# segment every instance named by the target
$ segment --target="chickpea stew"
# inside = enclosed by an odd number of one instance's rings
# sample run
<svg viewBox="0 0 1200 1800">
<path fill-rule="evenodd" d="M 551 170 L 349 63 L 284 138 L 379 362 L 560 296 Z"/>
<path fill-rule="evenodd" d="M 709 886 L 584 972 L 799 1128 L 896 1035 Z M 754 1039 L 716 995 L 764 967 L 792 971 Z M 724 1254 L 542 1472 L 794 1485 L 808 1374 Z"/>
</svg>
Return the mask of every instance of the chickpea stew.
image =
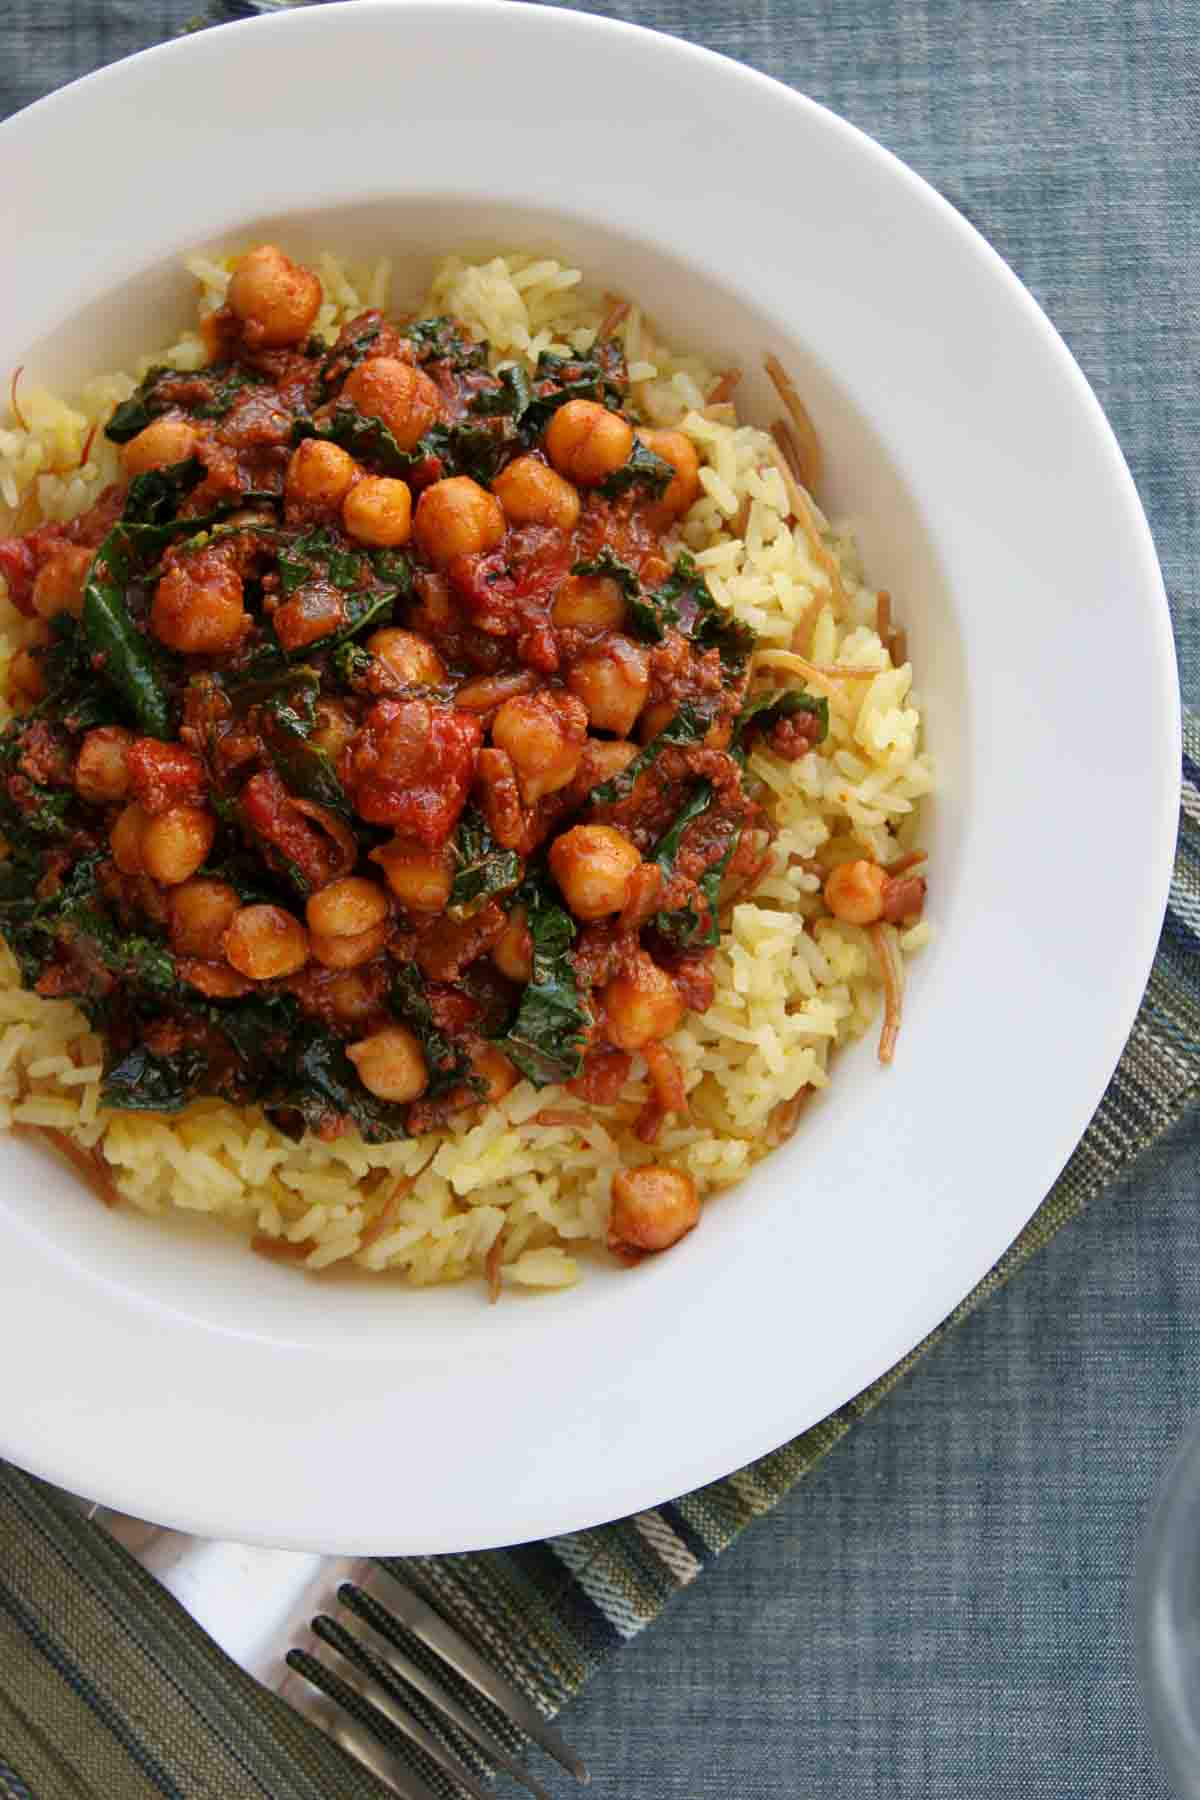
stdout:
<svg viewBox="0 0 1200 1800">
<path fill-rule="evenodd" d="M 587 344 L 499 362 L 470 320 L 443 314 L 394 323 L 369 306 L 319 336 L 322 280 L 269 244 L 238 260 L 222 305 L 203 318 L 204 360 L 189 370 L 154 365 L 103 425 L 122 471 L 81 513 L 0 538 L 0 569 L 27 635 L 6 676 L 14 715 L 0 737 L 0 927 L 28 989 L 78 1005 L 104 1048 L 100 1106 L 115 1113 L 173 1115 L 206 1098 L 259 1109 L 287 1137 L 384 1145 L 456 1132 L 525 1085 L 563 1090 L 571 1107 L 604 1116 L 641 1076 L 643 1097 L 626 1122 L 642 1157 L 613 1174 L 606 1240 L 624 1261 L 670 1246 L 698 1222 L 702 1182 L 670 1150 L 672 1133 L 706 1128 L 703 1080 L 671 1042 L 713 1007 L 722 930 L 738 900 L 779 869 L 776 769 L 804 771 L 883 666 L 812 661 L 815 613 L 781 646 L 715 599 L 687 532 L 714 492 L 697 438 L 640 407 L 620 311 Z M 882 826 L 843 833 L 781 871 L 810 895 L 806 913 L 860 934 L 887 1002 L 880 1058 L 890 1059 L 901 1005 L 897 935 L 918 924 L 925 897 L 922 857 Z M 773 479 L 789 491 L 793 525 L 823 549 L 782 425 Z M 780 1106 L 760 1149 L 786 1134 L 795 1115 Z M 876 643 L 897 647 L 883 596 Z"/>
</svg>

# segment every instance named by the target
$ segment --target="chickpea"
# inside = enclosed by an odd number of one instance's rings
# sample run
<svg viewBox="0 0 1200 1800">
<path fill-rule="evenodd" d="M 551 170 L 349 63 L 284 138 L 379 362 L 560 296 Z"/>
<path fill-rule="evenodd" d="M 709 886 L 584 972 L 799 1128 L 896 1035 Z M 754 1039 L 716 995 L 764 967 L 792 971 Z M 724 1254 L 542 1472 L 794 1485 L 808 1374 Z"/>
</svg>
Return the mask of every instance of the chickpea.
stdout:
<svg viewBox="0 0 1200 1800">
<path fill-rule="evenodd" d="M 433 850 L 398 838 L 370 853 L 370 860 L 380 864 L 393 895 L 407 910 L 432 914 L 442 912 L 448 903 L 453 883 L 450 855 L 445 848 Z"/>
<path fill-rule="evenodd" d="M 585 706 L 590 724 L 595 729 L 608 730 L 623 736 L 632 729 L 645 703 L 650 684 L 650 666 L 647 652 L 629 638 L 614 634 L 593 652 L 575 662 L 567 675 L 567 686 Z"/>
<path fill-rule="evenodd" d="M 366 642 L 365 648 L 383 661 L 391 672 L 405 685 L 441 685 L 447 681 L 447 669 L 442 659 L 429 641 L 416 633 L 396 628 L 386 628 L 374 633 Z"/>
<path fill-rule="evenodd" d="M 533 971 L 533 940 L 527 924 L 526 908 L 518 906 L 510 913 L 504 932 L 491 949 L 492 959 L 502 975 L 515 983 L 526 984 L 531 980 Z"/>
<path fill-rule="evenodd" d="M 438 419 L 442 410 L 442 395 L 435 382 L 425 372 L 398 358 L 384 356 L 367 359 L 348 375 L 341 393 L 364 416 L 378 418 L 388 429 L 401 451 L 410 451 Z"/>
<path fill-rule="evenodd" d="M 330 981 L 327 991 L 335 1018 L 342 1024 L 348 1026 L 362 1025 L 378 1007 L 378 997 L 372 982 L 354 970 L 347 970 Z"/>
<path fill-rule="evenodd" d="M 335 699 L 323 698 L 316 703 L 314 727 L 310 735 L 310 742 L 335 761 L 357 730 L 355 717 L 348 707 Z"/>
<path fill-rule="evenodd" d="M 8 667 L 8 685 L 10 697 L 14 703 L 29 702 L 35 703 L 44 697 L 46 692 L 45 676 L 41 661 L 28 649 L 21 649 L 15 653 Z"/>
<path fill-rule="evenodd" d="M 188 460 L 194 453 L 200 437 L 197 427 L 185 418 L 165 415 L 154 420 L 123 446 L 122 457 L 125 471 L 131 477 Z"/>
<path fill-rule="evenodd" d="M 596 402 L 576 398 L 567 402 L 553 414 L 545 434 L 546 449 L 550 462 L 559 473 L 579 486 L 597 485 L 626 462 L 633 448 L 634 432 L 628 421 Z"/>
<path fill-rule="evenodd" d="M 508 755 L 517 774 L 523 800 L 527 806 L 570 783 L 580 762 L 587 729 L 587 715 L 583 705 L 574 695 L 542 689 L 533 694 L 513 697 L 500 706 L 492 725 L 493 744 Z"/>
<path fill-rule="evenodd" d="M 424 1092 L 428 1082 L 428 1072 L 420 1045 L 413 1033 L 402 1025 L 387 1027 L 348 1047 L 346 1053 L 356 1067 L 363 1086 L 380 1099 L 401 1105 L 416 1099 Z"/>
<path fill-rule="evenodd" d="M 537 456 L 526 455 L 515 458 L 493 481 L 492 490 L 499 500 L 509 522 L 515 525 L 534 523 L 572 531 L 578 520 L 581 506 L 577 490 Z"/>
<path fill-rule="evenodd" d="M 498 499 L 469 477 L 460 476 L 437 481 L 423 491 L 418 501 L 414 523 L 414 532 L 419 546 L 435 564 L 444 567 L 457 556 L 481 553 L 497 547 L 505 536 L 505 518 Z"/>
<path fill-rule="evenodd" d="M 650 1165 L 618 1171 L 612 1182 L 608 1239 L 610 1248 L 630 1251 L 662 1251 L 676 1243 L 698 1223 L 701 1205 L 695 1183 L 688 1174 L 668 1166 Z"/>
<path fill-rule="evenodd" d="M 216 962 L 223 956 L 223 937 L 239 908 L 237 892 L 228 884 L 212 878 L 199 877 L 188 880 L 174 889 L 169 899 L 169 935 L 172 949 L 176 954 Z"/>
<path fill-rule="evenodd" d="M 484 1044 L 471 1053 L 472 1073 L 484 1083 L 485 1091 L 479 1099 L 488 1104 L 498 1101 L 511 1091 L 520 1078 L 515 1066 L 494 1046 Z"/>
<path fill-rule="evenodd" d="M 882 917 L 884 892 L 887 880 L 886 872 L 878 865 L 865 858 L 838 865 L 830 873 L 825 882 L 824 897 L 826 905 L 835 918 L 847 923 L 864 927 L 876 922 Z"/>
<path fill-rule="evenodd" d="M 376 883 L 360 877 L 349 876 L 335 881 L 322 888 L 308 899 L 306 910 L 307 923 L 312 933 L 330 937 L 352 937 L 377 927 L 387 918 L 390 909 L 387 895 Z"/>
<path fill-rule="evenodd" d="M 216 821 L 208 811 L 195 806 L 179 805 L 150 817 L 144 825 L 141 835 L 141 859 L 145 873 L 164 885 L 178 885 L 188 880 L 199 868 L 208 856 L 216 835 Z"/>
<path fill-rule="evenodd" d="M 111 851 L 118 870 L 127 875 L 143 874 L 142 845 L 143 832 L 151 817 L 138 803 L 129 803 L 113 823 L 109 835 Z"/>
<path fill-rule="evenodd" d="M 620 911 L 624 903 L 628 880 L 642 860 L 638 850 L 623 833 L 613 827 L 602 825 L 578 825 L 554 839 L 549 852 L 550 868 L 572 912 L 581 920 L 592 921 Z"/>
<path fill-rule="evenodd" d="M 321 282 L 315 273 L 296 264 L 274 245 L 265 244 L 255 247 L 240 259 L 229 285 L 227 300 L 230 309 L 244 323 L 246 339 L 258 348 L 276 348 L 300 342 L 306 338 L 318 314 L 322 298 Z"/>
<path fill-rule="evenodd" d="M 377 547 L 394 547 L 406 543 L 410 537 L 412 513 L 410 488 L 403 480 L 368 476 L 356 484 L 346 496 L 342 509 L 343 524 L 347 533 L 358 542 Z"/>
<path fill-rule="evenodd" d="M 243 582 L 216 546 L 192 554 L 170 565 L 157 584 L 151 610 L 151 627 L 156 637 L 168 648 L 184 654 L 218 654 L 233 649 L 241 641 L 249 622 L 243 606 Z"/>
<path fill-rule="evenodd" d="M 284 493 L 287 500 L 330 511 L 339 508 L 353 486 L 359 474 L 358 466 L 350 454 L 338 445 L 315 438 L 307 438 L 301 442 L 290 458 L 286 472 Z"/>
<path fill-rule="evenodd" d="M 689 509 L 699 495 L 700 487 L 698 454 L 690 439 L 680 430 L 638 428 L 637 434 L 645 447 L 671 465 L 676 473 L 657 504 L 672 518 L 679 517 Z"/>
<path fill-rule="evenodd" d="M 241 906 L 224 933 L 223 950 L 227 961 L 240 973 L 254 980 L 268 980 L 298 972 L 309 959 L 308 934 L 298 920 L 283 908 L 268 904 Z"/>
<path fill-rule="evenodd" d="M 79 750 L 75 770 L 75 787 L 81 798 L 93 804 L 108 804 L 124 799 L 130 788 L 130 776 L 126 761 L 127 752 L 133 742 L 133 733 L 119 726 L 93 728 L 85 734 Z"/>
<path fill-rule="evenodd" d="M 586 782 L 588 792 L 623 772 L 638 754 L 637 747 L 628 741 L 617 741 L 589 738 L 578 774 L 581 783 Z"/>
<path fill-rule="evenodd" d="M 643 953 L 639 953 L 632 966 L 609 982 L 602 993 L 606 1024 L 605 1035 L 616 1048 L 631 1052 L 670 1035 L 683 1017 L 684 1007 L 672 978 Z"/>
<path fill-rule="evenodd" d="M 354 969 L 377 957 L 386 945 L 389 928 L 387 923 L 383 922 L 354 935 L 323 935 L 314 931 L 309 935 L 312 958 L 324 967 L 342 970 Z"/>
<path fill-rule="evenodd" d="M 79 546 L 63 546 L 52 554 L 39 570 L 32 587 L 32 605 L 42 619 L 50 619 L 65 611 L 78 617 L 82 609 L 86 580 L 95 552 Z"/>
<path fill-rule="evenodd" d="M 210 998 L 227 999 L 242 997 L 253 991 L 251 982 L 224 963 L 214 962 L 188 957 L 180 957 L 176 965 L 180 978 Z"/>
<path fill-rule="evenodd" d="M 626 602 L 619 584 L 608 576 L 569 576 L 559 588 L 552 609 L 553 623 L 559 628 L 570 627 L 586 630 L 618 629 L 623 625 L 626 614 Z"/>
</svg>

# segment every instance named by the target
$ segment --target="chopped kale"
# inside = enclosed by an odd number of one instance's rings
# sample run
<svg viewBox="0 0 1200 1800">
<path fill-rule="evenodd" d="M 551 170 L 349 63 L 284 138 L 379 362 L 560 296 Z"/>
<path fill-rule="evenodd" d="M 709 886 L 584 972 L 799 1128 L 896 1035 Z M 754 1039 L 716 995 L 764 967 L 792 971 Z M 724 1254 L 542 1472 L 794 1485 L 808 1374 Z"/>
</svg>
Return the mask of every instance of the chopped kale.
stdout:
<svg viewBox="0 0 1200 1800">
<path fill-rule="evenodd" d="M 459 918 L 467 916 L 492 897 L 511 891 L 521 881 L 522 867 L 521 859 L 515 851 L 505 849 L 494 841 L 480 810 L 472 804 L 465 811 L 460 822 L 454 848 L 456 867 L 449 903 L 449 911 Z"/>
<path fill-rule="evenodd" d="M 488 351 L 487 342 L 476 342 L 463 332 L 457 321 L 448 317 L 434 317 L 416 321 L 403 328 L 401 334 L 414 348 L 418 364 L 447 361 L 455 372 L 465 372 L 486 367 Z"/>
<path fill-rule="evenodd" d="M 248 387 L 258 385 L 258 378 L 234 363 L 213 365 L 194 374 L 182 376 L 179 371 L 160 365 L 152 367 L 129 399 L 117 406 L 105 427 L 105 434 L 111 441 L 123 444 L 136 436 L 165 411 L 178 404 L 164 388 L 172 383 L 203 381 L 208 391 L 208 397 L 186 409 L 193 417 L 213 420 L 223 418 L 231 409 L 239 393 Z"/>
<path fill-rule="evenodd" d="M 667 747 L 693 744 L 701 741 L 713 723 L 714 710 L 685 703 L 652 741 L 644 747 L 622 771 L 594 789 L 590 798 L 595 805 L 610 805 L 631 794 L 638 779 Z"/>
<path fill-rule="evenodd" d="M 405 963 L 396 971 L 389 998 L 393 1012 L 414 1032 L 421 1044 L 429 1074 L 425 1097 L 433 1099 L 466 1083 L 481 1092 L 482 1085 L 472 1071 L 470 1056 L 464 1047 L 456 1044 L 435 1022 L 423 975 L 416 963 Z"/>
<path fill-rule="evenodd" d="M 480 417 L 508 416 L 518 422 L 527 410 L 533 398 L 533 392 L 529 377 L 521 367 L 514 364 L 499 371 L 497 377 L 498 387 L 477 392 L 468 403 L 469 412 Z"/>
<path fill-rule="evenodd" d="M 308 1125 L 319 1129 L 333 1113 L 351 1121 L 366 1142 L 385 1142 L 405 1137 L 404 1108 L 378 1099 L 363 1086 L 339 1039 L 328 1034 L 316 1022 L 307 1022 L 298 1027 L 284 1062 L 275 1096 L 262 1100 L 268 1112 L 298 1112 Z"/>
<path fill-rule="evenodd" d="M 380 335 L 382 324 L 381 317 L 368 315 L 365 319 L 353 322 L 355 329 L 346 328 L 340 335 L 336 343 L 324 354 L 317 380 L 317 394 L 321 401 L 328 400 L 335 389 L 339 387 L 349 373 L 369 356 Z"/>
<path fill-rule="evenodd" d="M 782 720 L 804 713 L 812 714 L 819 721 L 819 734 L 813 742 L 820 744 L 828 734 L 829 706 L 827 698 L 813 696 L 801 690 L 768 690 L 752 695 L 744 704 L 734 728 L 733 745 L 736 751 L 744 750 L 750 736 L 759 731 L 766 732 Z"/>
<path fill-rule="evenodd" d="M 311 712 L 306 715 L 284 700 L 276 698 L 265 703 L 259 716 L 262 737 L 281 780 L 292 794 L 328 808 L 349 820 L 352 816 L 351 808 L 329 755 L 309 739 L 314 720 Z"/>
<path fill-rule="evenodd" d="M 742 671 L 754 645 L 754 634 L 748 627 L 738 622 L 713 599 L 703 575 L 688 551 L 681 551 L 677 557 L 671 576 L 649 596 L 658 607 L 675 611 L 680 628 L 700 651 L 716 648 L 727 671 L 734 675 Z"/>
<path fill-rule="evenodd" d="M 596 401 L 617 412 L 624 403 L 628 383 L 623 354 L 618 344 L 611 342 L 596 344 L 591 353 L 565 356 L 547 351 L 540 355 L 533 379 L 533 397 L 521 420 L 522 435 L 526 443 L 532 443 L 545 429 L 554 413 L 571 399 L 582 398 Z"/>
<path fill-rule="evenodd" d="M 577 931 L 568 911 L 554 898 L 544 875 L 525 881 L 519 896 L 525 905 L 533 947 L 532 978 L 522 993 L 516 1018 L 501 1041 L 502 1048 L 522 1073 L 537 1087 L 570 1080 L 580 1073 L 591 1018 L 578 991 L 571 949 Z"/>
<path fill-rule="evenodd" d="M 318 527 L 295 539 L 280 551 L 278 561 L 280 583 L 284 596 L 290 596 L 303 586 L 326 582 L 344 593 L 364 586 L 369 578 L 366 553 L 340 543 L 326 528 Z"/>
<path fill-rule="evenodd" d="M 197 1049 L 185 1049 L 168 1056 L 154 1055 L 142 1045 L 136 1045 L 125 1053 L 104 1075 L 101 1092 L 102 1105 L 119 1110 L 177 1112 L 194 1097 L 208 1068 L 208 1059 Z"/>
<path fill-rule="evenodd" d="M 633 447 L 627 460 L 600 483 L 599 492 L 608 498 L 615 499 L 635 486 L 643 488 L 654 498 L 662 498 L 675 475 L 673 466 L 646 446 L 639 438 L 635 437 Z"/>
<path fill-rule="evenodd" d="M 717 920 L 717 905 L 721 882 L 740 836 L 740 830 L 735 828 L 724 851 L 702 874 L 697 885 L 702 904 L 700 908 L 690 899 L 681 907 L 656 913 L 651 922 L 652 928 L 676 950 L 693 950 L 719 943 L 720 932 Z M 664 888 L 672 877 L 685 834 L 689 826 L 710 809 L 714 798 L 713 786 L 703 779 L 692 791 L 669 830 L 659 841 L 649 859 L 662 870 Z"/>
<path fill-rule="evenodd" d="M 620 585 L 626 600 L 628 624 L 646 641 L 663 642 L 668 628 L 678 623 L 680 613 L 669 597 L 662 599 L 662 590 L 644 590 L 638 575 L 631 565 L 621 559 L 609 545 L 605 545 L 594 559 L 574 564 L 570 573 L 577 575 L 610 577 Z"/>
</svg>

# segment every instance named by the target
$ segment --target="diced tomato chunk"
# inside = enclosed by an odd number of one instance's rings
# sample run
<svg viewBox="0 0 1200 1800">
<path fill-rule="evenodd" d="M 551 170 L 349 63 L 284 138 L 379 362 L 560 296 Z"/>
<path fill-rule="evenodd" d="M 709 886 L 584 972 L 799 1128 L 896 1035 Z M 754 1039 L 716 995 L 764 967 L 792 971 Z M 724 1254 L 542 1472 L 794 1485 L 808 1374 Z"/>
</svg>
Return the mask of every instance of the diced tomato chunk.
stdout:
<svg viewBox="0 0 1200 1800">
<path fill-rule="evenodd" d="M 466 803 L 482 738 L 482 727 L 476 715 L 421 700 L 384 700 L 373 705 L 358 733 L 342 753 L 339 770 L 359 815 L 369 823 L 386 825 L 431 847 L 440 846 L 450 836 Z"/>
<path fill-rule="evenodd" d="M 133 797 L 150 813 L 158 814 L 180 805 L 201 806 L 207 801 L 207 782 L 204 766 L 200 758 L 180 744 L 163 742 L 153 738 L 138 738 L 125 753 Z"/>
</svg>

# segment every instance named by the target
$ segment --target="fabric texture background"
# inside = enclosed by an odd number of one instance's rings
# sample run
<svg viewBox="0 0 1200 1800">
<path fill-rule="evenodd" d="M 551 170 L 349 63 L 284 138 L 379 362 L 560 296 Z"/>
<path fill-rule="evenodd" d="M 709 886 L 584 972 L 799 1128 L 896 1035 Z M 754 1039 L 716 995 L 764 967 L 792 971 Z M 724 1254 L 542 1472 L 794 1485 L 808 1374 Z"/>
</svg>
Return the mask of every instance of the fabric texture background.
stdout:
<svg viewBox="0 0 1200 1800">
<path fill-rule="evenodd" d="M 1130 1657 L 1129 1572 L 1147 1492 L 1194 1397 L 1198 1286 L 1194 1116 L 1161 1137 L 1193 1092 L 1200 1064 L 1196 981 L 1197 861 L 1185 848 L 1155 980 L 1103 1115 L 1023 1242 L 1035 1249 L 1103 1185 L 1106 1197 L 1000 1295 L 941 1341 L 864 1430 L 849 1429 L 883 1394 L 874 1391 L 750 1472 L 643 1520 L 501 1557 L 444 1559 L 415 1569 L 486 1641 L 497 1622 L 532 1686 L 556 1704 L 752 1516 L 761 1521 L 674 1604 L 669 1620 L 606 1662 L 568 1716 L 568 1731 L 613 1791 L 634 1800 L 676 1796 L 1090 1796 L 1166 1794 L 1137 1707 Z M 646 0 L 646 5 L 593 7 L 709 44 L 796 85 L 868 130 L 936 184 L 1014 264 L 1069 342 L 1114 423 L 1147 507 L 1172 599 L 1185 699 L 1200 700 L 1196 601 L 1197 517 L 1197 5 L 1176 0 L 895 4 L 885 0 L 704 1 Z M 336 1753 L 224 1668 L 141 1572 L 29 1478 L 5 1472 L 0 1490 L 0 1795 L 367 1794 Z M 5 111 L 184 24 L 194 4 L 10 3 L 0 21 L 0 105 Z M 1157 1136 L 1159 1145 L 1124 1176 L 1133 1151 Z"/>
</svg>

